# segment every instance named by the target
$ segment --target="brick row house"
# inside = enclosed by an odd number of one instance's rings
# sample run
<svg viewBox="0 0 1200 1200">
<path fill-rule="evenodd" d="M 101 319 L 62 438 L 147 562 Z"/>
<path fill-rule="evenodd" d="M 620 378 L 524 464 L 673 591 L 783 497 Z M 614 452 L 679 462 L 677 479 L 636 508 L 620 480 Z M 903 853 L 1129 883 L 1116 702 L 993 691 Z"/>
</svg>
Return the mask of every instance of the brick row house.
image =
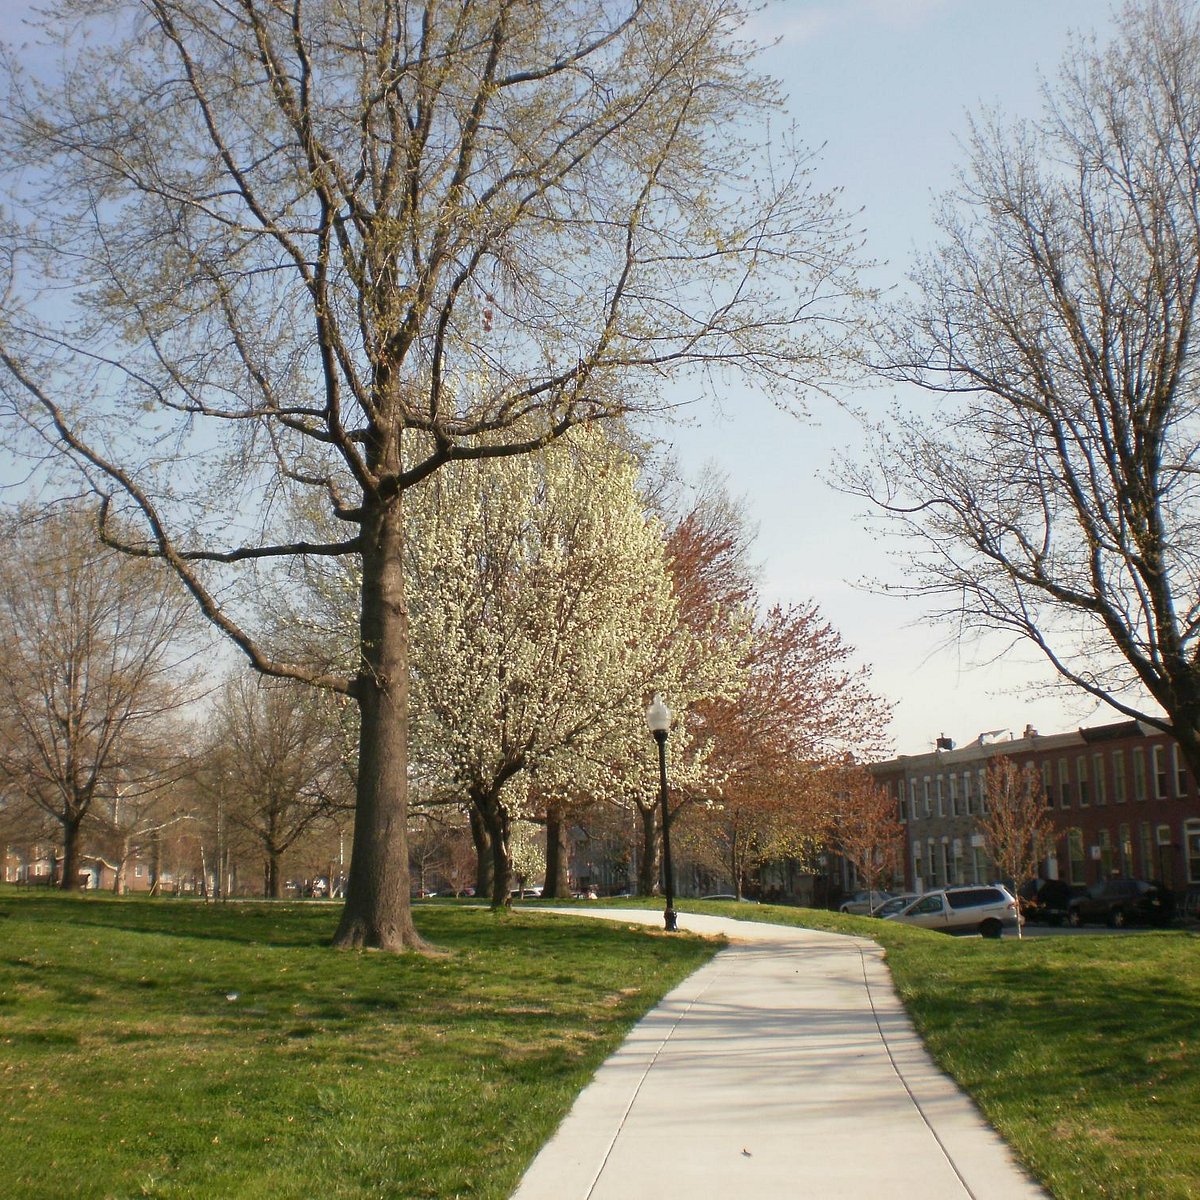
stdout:
<svg viewBox="0 0 1200 1200">
<path fill-rule="evenodd" d="M 1040 869 L 1042 876 L 1080 885 L 1115 876 L 1159 880 L 1182 897 L 1200 888 L 1200 795 L 1173 738 L 1134 720 L 1042 736 L 1028 726 L 1019 737 L 1002 730 L 984 734 L 963 748 L 943 737 L 932 752 L 894 758 L 871 767 L 874 777 L 894 795 L 905 835 L 904 870 L 906 887 L 915 891 L 951 884 L 983 882 L 993 878 L 993 867 L 976 821 L 984 800 L 984 776 L 988 762 L 1003 754 L 1020 766 L 1032 764 L 1041 777 L 1058 838 Z"/>
</svg>

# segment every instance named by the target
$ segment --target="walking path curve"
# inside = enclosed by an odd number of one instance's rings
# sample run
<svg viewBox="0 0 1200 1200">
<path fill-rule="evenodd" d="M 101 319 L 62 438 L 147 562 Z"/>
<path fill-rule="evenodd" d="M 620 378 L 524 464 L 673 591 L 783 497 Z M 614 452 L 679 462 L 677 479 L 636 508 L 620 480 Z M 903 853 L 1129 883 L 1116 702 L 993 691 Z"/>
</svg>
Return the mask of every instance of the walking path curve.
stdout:
<svg viewBox="0 0 1200 1200">
<path fill-rule="evenodd" d="M 722 934 L 731 943 L 648 1013 L 600 1069 L 527 1172 L 511 1200 L 728 1200 L 797 1196 L 820 1200 L 1044 1200 L 1046 1193 L 1029 1178 L 968 1097 L 932 1063 L 898 999 L 879 947 L 866 939 L 789 927 L 679 913 L 679 928 L 702 935 Z M 660 924 L 661 911 L 575 908 L 549 911 L 634 923 Z"/>
</svg>

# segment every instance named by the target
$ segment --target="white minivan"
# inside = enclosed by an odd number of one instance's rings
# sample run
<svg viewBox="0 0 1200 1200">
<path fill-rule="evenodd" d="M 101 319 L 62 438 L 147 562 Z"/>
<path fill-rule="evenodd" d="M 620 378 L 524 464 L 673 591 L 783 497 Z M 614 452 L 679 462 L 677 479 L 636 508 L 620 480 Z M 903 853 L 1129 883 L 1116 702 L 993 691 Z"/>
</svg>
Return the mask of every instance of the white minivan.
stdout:
<svg viewBox="0 0 1200 1200">
<path fill-rule="evenodd" d="M 886 919 L 958 935 L 979 934 L 984 937 L 999 938 L 1005 928 L 1017 930 L 1019 918 L 1016 900 L 1004 885 L 995 884 L 943 888 L 926 893 L 902 910 Z"/>
</svg>

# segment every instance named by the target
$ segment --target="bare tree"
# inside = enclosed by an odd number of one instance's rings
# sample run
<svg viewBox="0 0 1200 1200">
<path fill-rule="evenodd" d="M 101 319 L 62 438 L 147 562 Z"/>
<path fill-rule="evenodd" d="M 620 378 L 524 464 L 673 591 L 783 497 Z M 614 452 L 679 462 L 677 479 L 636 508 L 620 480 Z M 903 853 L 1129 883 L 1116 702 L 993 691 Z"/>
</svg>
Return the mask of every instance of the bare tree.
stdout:
<svg viewBox="0 0 1200 1200">
<path fill-rule="evenodd" d="M 318 823 L 349 806 L 349 792 L 337 722 L 322 710 L 322 697 L 290 683 L 243 674 L 227 681 L 216 717 L 213 741 L 204 773 L 209 791 L 223 800 L 221 819 L 249 833 L 263 860 L 263 895 L 281 899 L 284 881 L 281 871 L 282 857 Z"/>
<path fill-rule="evenodd" d="M 941 214 L 942 246 L 918 267 L 918 299 L 900 314 L 889 354 L 891 375 L 948 395 L 931 420 L 902 419 L 880 444 L 877 470 L 860 473 L 857 483 L 917 542 L 917 565 L 900 590 L 947 601 L 941 615 L 965 630 L 1000 630 L 1037 647 L 1064 680 L 1128 715 L 1175 734 L 1194 772 L 1200 769 L 1200 568 L 1196 320 L 1200 275 L 1200 11 L 1192 0 L 1150 0 L 1126 6 L 1109 49 L 1081 41 L 1047 94 L 1041 121 L 1007 127 L 996 117 L 975 123 L 962 191 L 948 200 Z"/>
<path fill-rule="evenodd" d="M 290 0 L 61 0 L 42 28 L 67 42 L 65 53 L 32 60 L 67 64 L 40 88 L 6 55 L 0 109 L 0 171 L 10 208 L 0 236 L 0 396 L 37 445 L 67 454 L 113 510 L 138 517 L 142 539 L 107 532 L 110 541 L 169 562 L 207 615 L 259 669 L 349 695 L 361 710 L 357 815 L 347 899 L 337 945 L 420 946 L 409 909 L 406 821 L 407 610 L 402 569 L 403 495 L 449 460 L 518 454 L 549 442 L 577 424 L 659 406 L 658 387 L 685 373 L 736 368 L 793 403 L 798 390 L 828 378 L 853 281 L 845 223 L 830 197 L 814 191 L 803 154 L 763 122 L 779 108 L 776 87 L 755 74 L 740 0 L 477 0 L 451 5 L 429 0 Z M 297 555 L 353 555 L 361 561 L 359 658 L 352 673 L 322 673 L 270 656 L 247 621 L 231 572 Z M 273 501 L 286 489 L 309 489 L 344 526 L 345 539 L 314 545 L 282 537 Z"/>
<path fill-rule="evenodd" d="M 109 794 L 95 799 L 90 812 L 95 833 L 88 845 L 89 854 L 113 872 L 113 891 L 120 896 L 128 890 L 128 871 L 131 860 L 146 853 L 153 853 L 164 833 L 190 821 L 195 815 L 176 793 L 173 786 L 182 777 L 182 770 L 172 770 L 169 764 L 182 763 L 178 741 L 171 746 L 164 742 L 159 747 L 163 757 L 156 757 L 151 778 L 132 778 L 126 769 Z"/>
<path fill-rule="evenodd" d="M 983 811 L 977 819 L 991 858 L 1000 876 L 1018 890 L 1025 881 L 1037 877 L 1039 864 L 1055 837 L 1055 826 L 1046 806 L 1046 799 L 1041 775 L 1031 763 L 1020 767 L 1004 755 L 988 763 L 985 774 Z"/>
<path fill-rule="evenodd" d="M 0 564 L 0 780 L 5 788 L 43 811 L 59 825 L 62 842 L 61 886 L 68 889 L 78 886 L 80 831 L 98 799 L 115 797 L 124 786 L 132 797 L 154 791 L 177 776 L 180 754 L 167 750 L 165 732 L 173 713 L 193 698 L 186 666 L 190 651 L 185 636 L 192 611 L 172 578 L 148 563 L 136 561 L 99 546 L 89 519 L 73 508 L 40 513 L 25 509 L 6 519 L 0 531 L 6 549 Z"/>
</svg>

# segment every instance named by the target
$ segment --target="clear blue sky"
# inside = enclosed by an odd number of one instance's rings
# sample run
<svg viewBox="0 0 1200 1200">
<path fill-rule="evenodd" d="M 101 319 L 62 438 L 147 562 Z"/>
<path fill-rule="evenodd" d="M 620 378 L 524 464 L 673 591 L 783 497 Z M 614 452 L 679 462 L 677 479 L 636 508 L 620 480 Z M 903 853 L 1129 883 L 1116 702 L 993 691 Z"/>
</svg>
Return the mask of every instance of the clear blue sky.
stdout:
<svg viewBox="0 0 1200 1200">
<path fill-rule="evenodd" d="M 913 250 L 932 244 L 932 197 L 952 187 L 970 112 L 992 105 L 1016 117 L 1038 114 L 1041 78 L 1054 76 L 1072 31 L 1095 31 L 1106 41 L 1113 10 L 1104 0 L 773 0 L 755 26 L 761 36 L 783 39 L 764 59 L 769 70 L 784 81 L 801 134 L 810 145 L 825 145 L 818 173 L 823 187 L 841 187 L 846 209 L 860 210 L 869 257 L 883 262 L 871 281 L 881 287 L 902 286 Z M 823 478 L 836 451 L 854 448 L 858 428 L 827 401 L 812 401 L 817 424 L 804 424 L 751 395 L 728 396 L 723 418 L 701 409 L 695 426 L 670 430 L 680 464 L 690 473 L 712 463 L 759 527 L 757 549 L 767 598 L 787 602 L 813 597 L 873 672 L 875 688 L 897 704 L 891 733 L 898 753 L 922 753 L 943 732 L 963 745 L 984 731 L 1011 728 L 1018 737 L 1028 721 L 1045 733 L 1118 718 L 1089 699 L 1035 695 L 1031 684 L 1051 677 L 1030 651 L 1004 652 L 1002 664 L 975 665 L 1002 648 L 957 645 L 950 629 L 932 626 L 913 603 L 870 594 L 852 584 L 865 575 L 900 579 L 903 563 L 889 561 L 886 546 L 864 529 L 863 504 L 832 489 Z M 883 415 L 897 390 L 865 384 L 848 398 Z M 933 400 L 916 391 L 899 397 L 906 404 L 929 406 Z"/>
<path fill-rule="evenodd" d="M 870 282 L 884 288 L 902 284 L 913 249 L 930 245 L 932 197 L 951 186 L 969 111 L 991 104 L 1017 117 L 1038 112 L 1040 73 L 1052 76 L 1073 32 L 1106 31 L 1112 20 L 1107 0 L 771 0 L 753 26 L 761 41 L 781 40 L 765 57 L 765 67 L 783 80 L 800 133 L 811 146 L 825 145 L 819 169 L 820 186 L 842 188 L 845 208 L 860 212 L 869 256 L 883 263 Z M 931 627 L 912 603 L 871 595 L 852 584 L 866 575 L 898 577 L 902 566 L 888 562 L 883 545 L 864 529 L 860 504 L 834 491 L 822 478 L 835 452 L 854 448 L 857 427 L 826 401 L 813 401 L 817 423 L 801 424 L 753 395 L 729 394 L 722 417 L 698 409 L 691 427 L 673 426 L 669 432 L 684 471 L 698 473 L 709 463 L 722 472 L 760 530 L 757 548 L 766 599 L 787 602 L 814 598 L 874 673 L 875 689 L 897 703 L 892 732 L 897 753 L 921 752 L 942 732 L 964 744 L 984 730 L 1009 727 L 1018 734 L 1028 721 L 1046 733 L 1109 718 L 1090 701 L 1038 698 L 1029 685 L 1049 678 L 1037 659 L 1006 653 L 1003 665 L 976 668 L 982 652 L 952 643 L 952 631 Z M 35 6 L 30 0 L 0 0 L 0 38 L 18 44 L 26 39 L 19 19 Z M 863 384 L 849 399 L 883 414 L 895 392 Z M 902 397 L 906 403 L 929 404 L 920 394 Z"/>
</svg>

